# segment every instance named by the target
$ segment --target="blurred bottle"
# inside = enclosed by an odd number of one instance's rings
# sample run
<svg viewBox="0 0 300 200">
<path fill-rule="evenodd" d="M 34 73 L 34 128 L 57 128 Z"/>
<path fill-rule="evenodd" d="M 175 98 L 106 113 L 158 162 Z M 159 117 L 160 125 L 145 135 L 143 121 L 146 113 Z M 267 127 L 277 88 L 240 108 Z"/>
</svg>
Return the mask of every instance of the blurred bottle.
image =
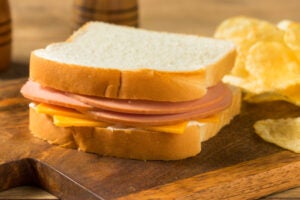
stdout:
<svg viewBox="0 0 300 200">
<path fill-rule="evenodd" d="M 74 29 L 78 28 L 85 23 L 89 21 L 100 21 L 123 25 L 138 27 L 138 0 L 74 0 L 73 15 Z"/>
<path fill-rule="evenodd" d="M 4 71 L 6 69 L 10 66 L 11 58 L 11 44 L 12 40 L 11 31 L 11 20 L 10 13 L 9 4 L 8 0 L 0 0 L 0 71 Z"/>
</svg>

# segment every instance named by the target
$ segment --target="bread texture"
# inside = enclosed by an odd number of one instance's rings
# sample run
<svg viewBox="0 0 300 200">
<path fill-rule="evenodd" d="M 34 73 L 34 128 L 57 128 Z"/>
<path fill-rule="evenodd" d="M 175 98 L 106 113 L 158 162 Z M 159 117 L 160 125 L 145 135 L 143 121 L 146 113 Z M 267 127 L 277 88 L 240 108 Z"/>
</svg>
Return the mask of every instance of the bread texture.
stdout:
<svg viewBox="0 0 300 200">
<path fill-rule="evenodd" d="M 90 22 L 77 31 L 65 42 L 50 45 L 44 49 L 33 51 L 30 58 L 30 79 L 48 87 L 68 92 L 101 97 L 124 99 L 141 99 L 159 101 L 186 101 L 200 98 L 205 95 L 207 87 L 217 84 L 225 74 L 229 73 L 233 66 L 236 52 L 233 43 L 226 41 L 196 36 L 157 32 L 113 25 L 97 22 Z"/>
<path fill-rule="evenodd" d="M 92 127 L 58 127 L 53 124 L 52 117 L 45 114 L 37 113 L 34 109 L 30 108 L 30 123 L 29 127 L 32 134 L 41 139 L 45 140 L 51 144 L 55 144 L 64 147 L 77 149 L 86 152 L 97 153 L 95 154 L 110 156 L 127 158 L 145 160 L 177 160 L 197 155 L 201 150 L 201 143 L 216 135 L 220 130 L 224 126 L 230 122 L 232 118 L 240 112 L 241 96 L 239 89 L 235 88 L 231 88 L 233 92 L 233 100 L 231 106 L 222 112 L 218 113 L 220 121 L 216 123 L 201 123 L 194 121 L 190 121 L 183 134 L 174 134 L 144 130 L 135 128 L 120 128 L 111 126 L 106 128 Z"/>
</svg>

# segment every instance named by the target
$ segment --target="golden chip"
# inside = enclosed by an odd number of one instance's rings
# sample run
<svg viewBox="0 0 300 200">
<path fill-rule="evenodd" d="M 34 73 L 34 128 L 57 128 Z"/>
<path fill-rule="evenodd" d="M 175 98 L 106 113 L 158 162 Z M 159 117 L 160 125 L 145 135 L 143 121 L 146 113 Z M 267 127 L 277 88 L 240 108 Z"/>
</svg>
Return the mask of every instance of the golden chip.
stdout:
<svg viewBox="0 0 300 200">
<path fill-rule="evenodd" d="M 245 100 L 252 102 L 256 102 L 280 100 L 284 100 L 300 106 L 300 94 L 298 94 L 300 89 L 300 24 L 286 20 L 282 21 L 276 26 L 266 21 L 245 17 L 234 17 L 226 20 L 218 27 L 214 37 L 231 40 L 236 44 L 238 54 L 233 68 L 230 75 L 225 76 L 222 81 L 239 87 L 246 91 Z"/>
<path fill-rule="evenodd" d="M 277 27 L 266 21 L 260 20 L 253 18 L 241 16 L 237 17 L 230 18 L 224 21 L 217 29 L 215 35 L 216 38 L 231 39 L 234 41 L 239 39 L 240 38 L 241 38 L 254 41 L 261 40 L 271 40 L 282 41 L 283 39 L 283 32 Z"/>
<path fill-rule="evenodd" d="M 290 20 L 282 20 L 277 23 L 277 27 L 282 30 L 285 31 L 289 29 L 289 25 L 290 27 L 293 23 L 297 23 Z"/>
<path fill-rule="evenodd" d="M 278 119 L 274 120 L 270 119 L 258 121 L 254 124 L 255 132 L 262 138 L 266 141 L 272 143 L 273 143 L 281 147 L 292 151 L 298 153 L 300 153 L 300 118 L 290 118 L 286 119 Z"/>
<path fill-rule="evenodd" d="M 238 53 L 235 64 L 233 68 L 231 73 L 236 76 L 247 77 L 249 73 L 245 69 L 245 65 L 246 59 L 248 52 L 252 45 L 261 40 L 268 41 L 283 41 L 283 33 L 280 29 L 268 22 L 247 17 L 233 17 L 235 18 L 230 18 L 224 21 L 217 29 L 215 33 L 216 38 L 228 39 L 232 41 L 236 44 Z"/>
<path fill-rule="evenodd" d="M 293 50 L 299 61 L 300 59 L 300 24 L 292 21 L 286 20 L 285 20 L 278 23 L 278 27 L 283 30 L 284 30 L 284 41 L 289 48 Z"/>
<path fill-rule="evenodd" d="M 246 59 L 246 68 L 249 73 L 256 79 L 261 81 L 263 85 L 262 86 L 266 88 L 270 88 L 270 90 L 285 88 L 289 86 L 294 84 L 300 80 L 300 66 L 297 59 L 292 51 L 283 44 L 278 42 L 267 42 L 261 41 L 253 45 L 250 49 L 248 55 Z"/>
<path fill-rule="evenodd" d="M 283 100 L 299 106 L 300 106 L 300 94 L 299 92 L 300 88 L 300 84 L 295 84 L 297 85 L 290 86 L 286 89 L 278 90 L 272 90 L 257 81 L 246 81 L 237 77 L 231 76 L 227 75 L 229 76 L 224 77 L 223 82 L 242 88 L 246 92 L 244 96 L 244 100 L 253 103 L 258 103 L 262 102 L 271 101 Z"/>
<path fill-rule="evenodd" d="M 284 30 L 284 41 L 291 49 L 300 50 L 300 24 L 292 21 L 286 20 L 279 22 L 277 26 L 281 29 Z"/>
<path fill-rule="evenodd" d="M 254 94 L 259 94 L 268 90 L 268 88 L 265 88 L 263 84 L 263 83 L 258 80 L 250 79 L 249 77 L 247 78 L 231 75 L 227 75 L 223 77 L 222 81 L 225 83 L 236 86 L 241 88 L 245 91 L 250 92 Z"/>
<path fill-rule="evenodd" d="M 300 106 L 300 84 L 299 82 L 297 83 L 293 84 L 295 85 L 291 85 L 288 87 L 283 89 L 279 89 L 278 92 L 278 94 L 282 95 L 286 101 L 287 101 L 296 105 Z"/>
<path fill-rule="evenodd" d="M 242 77 L 247 77 L 249 74 L 245 67 L 246 58 L 248 54 L 248 52 L 250 48 L 255 42 L 250 40 L 240 40 L 239 42 L 238 40 L 237 50 L 237 54 L 238 52 L 235 62 L 235 64 L 231 72 L 232 74 L 233 75 L 234 75 Z"/>
</svg>

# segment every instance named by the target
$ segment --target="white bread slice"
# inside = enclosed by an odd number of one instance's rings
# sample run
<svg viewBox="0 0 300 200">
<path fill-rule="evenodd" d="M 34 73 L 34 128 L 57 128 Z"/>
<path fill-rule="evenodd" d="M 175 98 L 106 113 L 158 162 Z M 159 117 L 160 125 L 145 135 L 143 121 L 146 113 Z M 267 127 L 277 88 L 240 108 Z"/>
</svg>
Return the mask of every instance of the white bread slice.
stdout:
<svg viewBox="0 0 300 200">
<path fill-rule="evenodd" d="M 30 108 L 30 130 L 33 135 L 50 143 L 69 148 L 74 148 L 82 151 L 95 153 L 100 155 L 104 155 L 127 158 L 146 160 L 177 160 L 197 155 L 201 150 L 201 143 L 216 135 L 222 127 L 229 123 L 232 118 L 240 112 L 241 98 L 240 90 L 236 88 L 232 88 L 233 94 L 233 101 L 231 106 L 218 114 L 220 119 L 219 123 L 201 123 L 194 121 L 189 122 L 189 123 L 183 134 L 174 134 L 150 131 L 132 128 L 120 128 L 114 127 L 104 128 L 82 127 L 56 127 L 53 123 L 52 117 L 44 114 L 37 113 L 34 109 Z"/>
<path fill-rule="evenodd" d="M 161 101 L 185 101 L 200 98 L 206 93 L 206 88 L 214 85 L 221 80 L 224 75 L 229 72 L 233 66 L 236 52 L 233 43 L 221 40 L 188 35 L 164 33 L 113 25 L 97 22 L 91 22 L 82 27 L 65 42 L 50 45 L 44 49 L 40 49 L 32 52 L 30 60 L 30 79 L 48 87 L 70 92 L 101 97 L 128 99 L 143 99 Z"/>
</svg>

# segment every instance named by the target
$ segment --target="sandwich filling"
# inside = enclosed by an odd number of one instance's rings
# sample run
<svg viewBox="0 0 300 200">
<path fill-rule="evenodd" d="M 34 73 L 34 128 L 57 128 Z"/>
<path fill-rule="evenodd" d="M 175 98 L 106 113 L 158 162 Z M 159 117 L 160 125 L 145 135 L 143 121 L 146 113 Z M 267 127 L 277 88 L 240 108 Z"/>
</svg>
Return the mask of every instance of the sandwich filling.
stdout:
<svg viewBox="0 0 300 200">
<path fill-rule="evenodd" d="M 190 101 L 180 102 L 165 102 L 142 100 L 135 100 L 113 99 L 82 95 L 69 93 L 42 86 L 38 83 L 30 80 L 21 88 L 21 93 L 27 98 L 37 103 L 30 106 L 39 112 L 53 116 L 54 122 L 56 119 L 57 125 L 62 124 L 67 121 L 69 126 L 75 126 L 85 124 L 92 126 L 96 126 L 104 127 L 112 124 L 129 127 L 170 127 L 175 126 L 185 126 L 188 121 L 194 120 L 199 122 L 214 121 L 216 114 L 230 106 L 232 102 L 232 95 L 231 91 L 225 84 L 221 83 L 207 89 L 206 95 L 202 98 Z"/>
</svg>

